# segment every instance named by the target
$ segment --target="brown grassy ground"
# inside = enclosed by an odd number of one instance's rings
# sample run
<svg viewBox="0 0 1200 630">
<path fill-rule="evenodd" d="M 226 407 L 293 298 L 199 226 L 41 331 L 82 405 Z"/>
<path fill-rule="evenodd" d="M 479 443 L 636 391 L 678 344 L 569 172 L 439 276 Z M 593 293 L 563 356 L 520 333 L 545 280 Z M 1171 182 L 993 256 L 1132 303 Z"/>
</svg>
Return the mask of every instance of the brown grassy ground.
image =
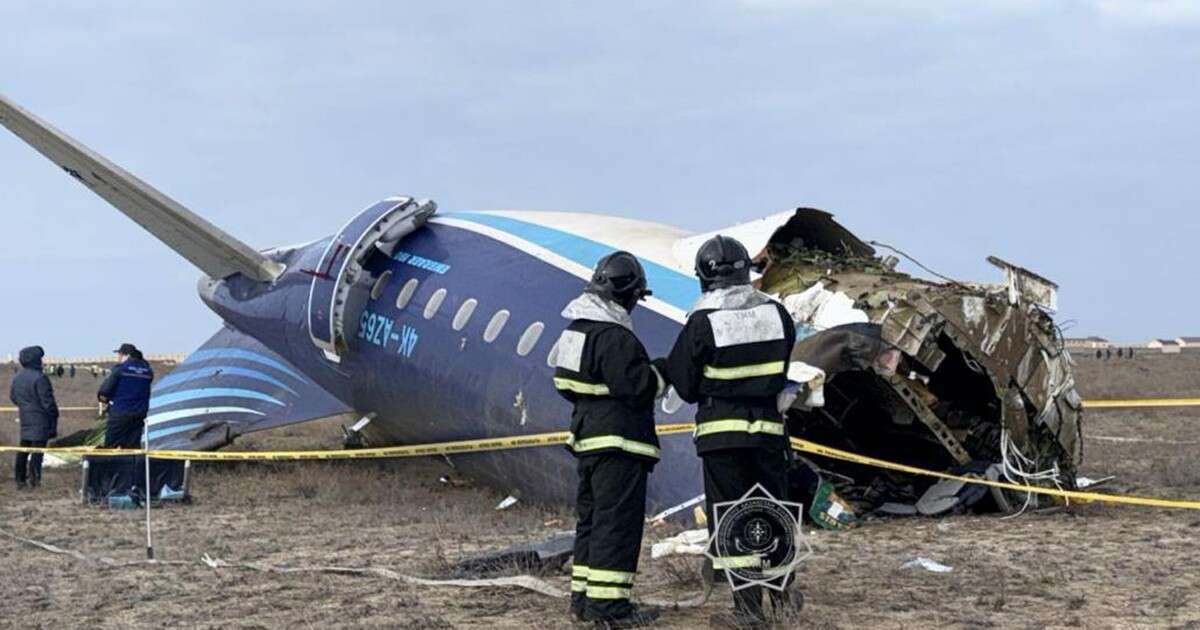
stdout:
<svg viewBox="0 0 1200 630">
<path fill-rule="evenodd" d="M 1200 628 L 1200 513 L 1089 505 L 1050 514 L 1031 514 L 1008 520 L 983 516 L 877 522 L 848 533 L 817 532 L 811 539 L 817 553 L 805 566 L 802 583 L 809 602 L 804 623 L 814 628 Z M 194 561 L 206 554 L 229 561 L 383 567 L 429 577 L 445 576 L 453 561 L 474 551 L 545 535 L 573 525 L 564 508 L 521 504 L 500 513 L 492 508 L 503 496 L 487 487 L 452 487 L 437 481 L 451 470 L 437 460 L 200 467 L 195 479 L 196 504 L 155 511 L 156 548 L 160 559 Z M 272 574 L 204 567 L 200 564 L 98 568 L 0 537 L 0 627 L 262 627 L 557 628 L 567 626 L 563 602 L 518 590 L 415 587 L 380 578 L 314 574 Z M 1200 441 L 1200 410 L 1098 411 L 1089 415 L 1085 474 L 1118 474 L 1115 491 L 1200 498 L 1199 445 L 1163 443 Z M 17 494 L 10 483 L 0 484 L 0 529 L 97 556 L 128 562 L 143 557 L 142 513 L 80 508 L 77 503 L 78 470 L 48 471 L 45 486 L 35 494 Z M 1087 397 L 1200 394 L 1194 356 L 1079 365 Z M 651 598 L 687 597 L 698 591 L 690 560 L 652 561 L 645 558 L 637 592 Z M 323 422 L 253 437 L 244 447 L 335 447 L 340 440 L 336 422 Z M 702 627 L 709 615 L 727 605 L 729 593 L 719 591 L 704 609 L 669 613 L 662 627 Z M 955 567 L 949 575 L 899 569 L 901 564 L 919 554 Z M 14 424 L 0 422 L 0 441 L 12 443 Z M 1158 440 L 1153 442 L 1113 442 L 1095 436 Z M 11 477 L 11 462 L 4 457 L 0 475 Z M 647 542 L 668 533 L 650 529 Z M 567 576 L 550 578 L 565 590 Z"/>
</svg>

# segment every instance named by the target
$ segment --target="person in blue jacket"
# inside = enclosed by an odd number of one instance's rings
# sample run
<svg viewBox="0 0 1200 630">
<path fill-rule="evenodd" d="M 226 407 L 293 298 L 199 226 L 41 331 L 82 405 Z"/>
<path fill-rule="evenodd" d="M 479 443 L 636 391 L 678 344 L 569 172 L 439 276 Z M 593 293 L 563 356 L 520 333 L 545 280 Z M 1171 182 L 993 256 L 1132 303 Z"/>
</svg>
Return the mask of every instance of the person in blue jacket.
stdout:
<svg viewBox="0 0 1200 630">
<path fill-rule="evenodd" d="M 151 386 L 155 375 L 141 352 L 133 344 L 124 343 L 116 351 L 119 362 L 100 386 L 97 399 L 107 407 L 108 416 L 104 448 L 136 448 L 140 446 L 145 421 L 148 411 Z"/>
<path fill-rule="evenodd" d="M 22 349 L 19 353 L 20 371 L 15 375 L 10 388 L 10 400 L 19 409 L 20 427 L 20 445 L 27 447 L 45 447 L 50 439 L 56 438 L 59 413 L 51 382 L 44 372 L 42 362 L 44 351 L 39 345 Z M 16 455 L 15 470 L 15 480 L 19 489 L 40 486 L 43 454 L 21 452 Z"/>
</svg>

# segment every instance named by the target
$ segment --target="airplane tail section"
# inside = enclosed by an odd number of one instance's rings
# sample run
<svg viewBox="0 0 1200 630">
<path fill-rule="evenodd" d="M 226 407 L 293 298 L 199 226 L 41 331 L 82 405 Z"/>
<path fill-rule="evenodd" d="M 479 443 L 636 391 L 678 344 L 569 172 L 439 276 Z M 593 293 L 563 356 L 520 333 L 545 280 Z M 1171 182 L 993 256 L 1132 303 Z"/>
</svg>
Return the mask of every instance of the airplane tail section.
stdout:
<svg viewBox="0 0 1200 630">
<path fill-rule="evenodd" d="M 154 385 L 147 422 L 151 449 L 205 449 L 223 446 L 242 434 L 349 413 L 351 409 L 326 391 L 283 358 L 252 338 L 229 328 L 224 328 Z"/>
<path fill-rule="evenodd" d="M 14 103 L 0 95 L 0 123 L 175 251 L 213 278 L 222 279 L 237 273 L 262 281 L 272 281 L 282 273 L 283 267 L 210 223 L 161 192 Z"/>
</svg>

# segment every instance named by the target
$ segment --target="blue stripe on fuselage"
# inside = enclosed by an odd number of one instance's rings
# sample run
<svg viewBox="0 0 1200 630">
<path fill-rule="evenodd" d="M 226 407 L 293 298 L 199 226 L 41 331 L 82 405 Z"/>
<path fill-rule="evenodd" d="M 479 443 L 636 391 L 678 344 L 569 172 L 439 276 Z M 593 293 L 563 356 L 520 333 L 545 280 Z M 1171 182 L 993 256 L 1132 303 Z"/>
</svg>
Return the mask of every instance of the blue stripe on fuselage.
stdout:
<svg viewBox="0 0 1200 630">
<path fill-rule="evenodd" d="M 194 368 L 178 369 L 156 383 L 153 390 L 156 394 L 162 390 L 188 381 L 205 378 L 214 378 L 222 375 L 243 377 L 269 383 L 296 395 L 297 391 L 280 380 L 268 374 L 253 369 L 222 365 L 196 367 Z"/>
<path fill-rule="evenodd" d="M 551 251 L 560 256 L 590 269 L 604 256 L 615 251 L 614 247 L 583 237 L 552 228 L 504 216 L 484 213 L 464 212 L 452 212 L 442 216 L 470 221 L 500 230 Z M 673 269 L 639 257 L 647 275 L 647 281 L 655 297 L 685 312 L 689 311 L 700 295 L 699 286 L 696 279 Z"/>
<path fill-rule="evenodd" d="M 150 400 L 150 408 L 152 409 L 185 401 L 212 398 L 237 398 L 258 400 L 286 407 L 286 403 L 259 391 L 238 388 L 210 387 L 179 391 L 165 394 L 156 394 Z"/>
<path fill-rule="evenodd" d="M 240 359 L 258 363 L 272 367 L 302 382 L 305 378 L 286 365 L 270 357 L 254 352 L 237 348 L 199 349 L 187 357 L 180 365 L 184 365 L 206 361 L 219 358 L 224 359 Z"/>
</svg>

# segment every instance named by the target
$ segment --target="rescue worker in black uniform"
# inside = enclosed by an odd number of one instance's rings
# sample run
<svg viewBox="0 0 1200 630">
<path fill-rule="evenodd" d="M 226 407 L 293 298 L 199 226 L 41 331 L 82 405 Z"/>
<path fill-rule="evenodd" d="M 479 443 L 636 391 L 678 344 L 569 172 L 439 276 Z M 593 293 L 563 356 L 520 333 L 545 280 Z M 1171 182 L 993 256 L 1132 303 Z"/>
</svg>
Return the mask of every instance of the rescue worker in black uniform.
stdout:
<svg viewBox="0 0 1200 630">
<path fill-rule="evenodd" d="M 626 252 L 616 252 L 601 259 L 582 295 L 570 303 L 561 314 L 571 321 L 556 344 L 554 385 L 559 393 L 574 405 L 567 445 L 578 459 L 577 521 L 572 578 L 571 614 L 577 619 L 613 629 L 647 626 L 660 616 L 658 609 L 634 606 L 630 600 L 642 540 L 648 475 L 659 458 L 659 446 L 654 419 L 654 403 L 666 386 L 633 331 L 630 315 L 639 301 L 649 295 L 644 271 L 636 257 Z"/>
<path fill-rule="evenodd" d="M 732 238 L 718 235 L 704 243 L 697 254 L 695 270 L 703 291 L 668 357 L 655 363 L 682 399 L 697 406 L 694 440 L 698 454 L 702 457 L 707 517 L 710 536 L 716 524 L 712 504 L 735 501 L 759 484 L 776 499 L 784 499 L 789 441 L 776 398 L 787 385 L 787 372 L 795 335 L 794 321 L 783 306 L 751 286 L 751 259 L 743 244 Z M 763 627 L 767 622 L 762 603 L 761 587 L 755 586 L 734 591 L 734 613 L 721 613 L 712 617 L 712 625 L 743 628 Z M 778 614 L 794 613 L 789 596 L 772 591 L 772 602 Z M 713 563 L 716 570 L 739 567 L 744 558 L 722 557 Z"/>
</svg>

